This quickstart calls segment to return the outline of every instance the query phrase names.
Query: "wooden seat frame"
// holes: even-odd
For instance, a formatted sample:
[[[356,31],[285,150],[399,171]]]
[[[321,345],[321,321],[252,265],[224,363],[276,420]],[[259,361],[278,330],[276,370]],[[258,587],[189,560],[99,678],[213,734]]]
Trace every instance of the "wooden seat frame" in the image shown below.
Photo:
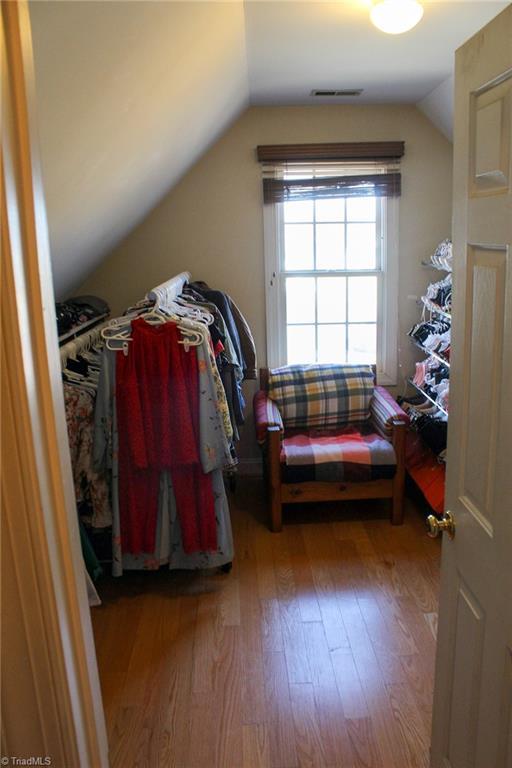
[[[392,443],[396,455],[397,463],[395,476],[391,479],[379,479],[366,482],[330,482],[316,481],[293,483],[284,482],[280,458],[281,450],[281,429],[275,425],[267,427],[266,439],[263,448],[264,473],[267,485],[270,510],[270,529],[274,532],[280,532],[282,528],[282,505],[308,502],[341,501],[359,499],[388,498],[392,500],[392,508],[390,520],[393,525],[403,524],[404,512],[403,508],[405,476],[405,445],[406,423],[397,419],[393,423]],[[269,370],[263,367],[260,371],[260,388],[268,392]]]

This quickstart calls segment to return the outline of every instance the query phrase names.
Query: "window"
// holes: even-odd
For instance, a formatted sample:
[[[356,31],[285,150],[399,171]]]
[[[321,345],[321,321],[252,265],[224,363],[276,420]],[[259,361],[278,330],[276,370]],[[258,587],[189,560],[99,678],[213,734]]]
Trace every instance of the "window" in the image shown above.
[[[268,363],[270,367],[296,363],[336,363],[343,362],[376,364],[379,384],[395,384],[397,372],[397,197],[372,193],[371,184],[359,185],[357,193],[346,184],[334,193],[325,189],[322,181],[333,181],[333,163],[328,170],[321,166],[309,166],[307,178],[312,178],[316,187],[304,195],[306,176],[304,165],[296,170],[288,165],[281,174],[279,184],[290,185],[291,193],[282,198],[281,193],[265,205],[265,246],[267,285],[267,331]],[[372,163],[372,174],[385,174],[389,166]],[[343,167],[344,178],[354,179],[355,165]],[[301,176],[301,195],[297,194],[297,174]]]

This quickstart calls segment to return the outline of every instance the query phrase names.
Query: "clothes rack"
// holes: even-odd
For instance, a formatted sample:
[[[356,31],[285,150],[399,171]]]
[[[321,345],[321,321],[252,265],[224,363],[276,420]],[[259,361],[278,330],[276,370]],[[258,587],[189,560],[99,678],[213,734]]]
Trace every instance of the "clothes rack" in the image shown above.
[[[104,320],[109,315],[105,313],[76,326],[59,339],[64,342],[60,348],[61,367],[63,374],[63,389],[65,409],[76,502],[86,577],[89,602],[91,606],[102,604],[93,582],[102,572],[100,563],[92,544],[91,533],[86,533],[86,528],[102,536],[111,536],[111,516],[107,485],[104,477],[94,472],[92,466],[92,452],[95,386],[96,378],[92,379],[88,378],[89,373],[82,378],[88,382],[86,390],[78,379],[73,382],[69,377],[67,369],[71,361],[78,363],[79,357],[89,371],[89,366],[98,372],[95,363],[99,350],[103,345],[101,331],[108,323]],[[87,354],[87,363],[80,357]]]
[[[183,271],[148,291],[143,299],[103,326],[100,332],[105,341],[95,414],[94,467],[108,471],[112,496],[112,575],[119,576],[126,570],[153,570],[165,565],[172,569],[220,568],[227,572],[231,567],[233,548],[230,518],[223,473],[232,488],[236,463],[234,445],[233,412],[230,406],[234,394],[226,386],[236,374],[236,385],[256,366],[254,342],[246,321],[230,297],[202,282],[192,283],[191,272]],[[184,496],[181,473],[186,479],[192,471],[195,478]],[[247,355],[242,352],[239,334],[243,338]],[[192,427],[195,437],[188,433],[185,422]],[[216,532],[216,544],[212,533],[212,519]]]
[[[163,296],[170,303],[181,294],[185,285],[191,281],[191,273],[184,271],[180,273],[154,288],[146,294],[146,298],[151,301],[158,302]]]
[[[422,388],[415,383],[412,378],[408,378],[407,381],[410,385],[416,389],[418,393],[422,395],[425,398],[442,413],[448,416],[448,411],[443,408],[443,407],[437,403],[435,399]]]

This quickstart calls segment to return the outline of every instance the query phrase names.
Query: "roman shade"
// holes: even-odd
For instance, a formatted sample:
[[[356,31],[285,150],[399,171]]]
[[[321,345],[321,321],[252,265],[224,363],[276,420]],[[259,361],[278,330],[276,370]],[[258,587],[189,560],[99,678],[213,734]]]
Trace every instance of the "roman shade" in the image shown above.
[[[361,196],[380,197],[398,197],[401,193],[401,175],[399,169],[400,158],[404,155],[404,141],[389,142],[361,142],[328,144],[274,145],[257,146],[257,158],[263,165],[263,194],[265,203],[287,202],[312,199]]]

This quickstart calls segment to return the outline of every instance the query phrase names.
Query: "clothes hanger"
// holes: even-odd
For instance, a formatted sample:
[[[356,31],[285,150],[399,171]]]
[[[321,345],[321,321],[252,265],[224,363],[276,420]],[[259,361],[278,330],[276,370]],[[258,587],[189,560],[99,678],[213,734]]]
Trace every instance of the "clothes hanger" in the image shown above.
[[[178,326],[183,337],[177,343],[184,345],[185,351],[189,352],[188,351],[191,346],[201,346],[204,341],[204,336],[198,331]]]
[[[189,313],[192,318],[196,318],[207,325],[211,325],[214,321],[214,317],[208,310],[196,305],[194,306],[191,300],[187,300],[182,295],[176,298],[175,302],[180,308],[182,307]]]
[[[101,335],[107,348],[114,351],[123,351],[124,355],[128,355],[129,342],[133,340],[130,334],[131,330],[131,322],[135,319],[140,318],[149,323],[157,325],[170,321],[175,322],[182,335],[178,343],[182,343],[187,351],[190,346],[198,346],[207,341],[206,335],[206,326],[214,322],[214,316],[202,308],[194,306],[184,300],[178,301],[175,282],[170,282],[157,287],[148,294],[154,301],[154,306],[148,307],[147,298],[130,308],[128,312],[121,317],[111,319],[108,325],[101,330]]]

